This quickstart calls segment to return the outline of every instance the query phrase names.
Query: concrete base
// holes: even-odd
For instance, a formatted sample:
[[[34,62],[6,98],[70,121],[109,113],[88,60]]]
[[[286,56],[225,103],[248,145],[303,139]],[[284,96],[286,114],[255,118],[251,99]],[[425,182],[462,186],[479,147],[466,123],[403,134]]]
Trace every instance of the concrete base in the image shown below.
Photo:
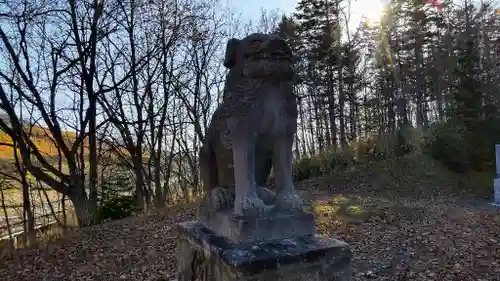
[[[262,217],[235,217],[233,214],[233,209],[228,209],[214,212],[204,211],[200,208],[198,215],[199,222],[212,231],[215,235],[226,237],[233,243],[244,243],[264,241],[297,237],[306,236],[315,234],[315,222],[314,215],[308,212],[278,213],[272,212]]]
[[[178,224],[179,242],[177,252],[177,281],[350,281],[352,277],[351,260],[352,253],[348,244],[338,240],[313,235],[305,237],[276,240],[271,242],[234,244],[222,237],[214,235],[212,231],[206,228],[200,223],[193,221]]]

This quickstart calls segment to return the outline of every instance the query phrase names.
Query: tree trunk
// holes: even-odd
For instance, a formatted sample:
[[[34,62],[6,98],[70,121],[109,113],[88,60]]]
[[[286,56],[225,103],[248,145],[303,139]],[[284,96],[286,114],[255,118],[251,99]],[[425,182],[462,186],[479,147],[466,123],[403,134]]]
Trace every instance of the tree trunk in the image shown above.
[[[143,209],[145,206],[145,198],[144,185],[142,161],[141,157],[135,156],[134,155],[133,166],[134,164],[135,180],[135,194],[136,198],[139,208]]]
[[[98,153],[97,145],[97,141],[96,128],[97,124],[96,119],[97,112],[96,107],[97,107],[96,102],[97,102],[94,95],[91,99],[91,104],[89,108],[89,133],[89,167],[90,171],[89,180],[89,198],[91,202],[90,206],[94,206],[97,207],[97,200],[98,194],[97,190],[98,186],[98,162],[97,151]],[[89,210],[90,213],[95,213],[96,210]]]
[[[341,149],[343,149],[347,146],[346,135],[346,128],[345,123],[346,125],[345,114],[345,93],[343,87],[343,83],[342,66],[341,59],[339,59],[338,64],[338,88],[339,94],[338,92],[339,98],[339,140]],[[340,52],[337,56],[341,56]]]
[[[299,99],[298,106],[299,112],[300,124],[301,140],[302,154],[306,154],[308,151],[306,150],[306,146],[307,140],[305,135],[307,130],[305,125],[305,121],[304,114],[303,105],[301,101]]]
[[[79,227],[86,227],[92,225],[96,220],[95,214],[90,211],[94,209],[90,207],[91,203],[86,196],[85,191],[81,188],[73,188],[71,193],[67,195],[73,205],[76,217],[77,217],[78,222]]]

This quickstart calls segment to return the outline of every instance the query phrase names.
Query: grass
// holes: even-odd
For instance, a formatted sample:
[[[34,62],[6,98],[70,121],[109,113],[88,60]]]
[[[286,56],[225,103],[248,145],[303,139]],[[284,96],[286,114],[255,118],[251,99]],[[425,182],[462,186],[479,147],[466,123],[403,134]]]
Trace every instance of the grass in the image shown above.
[[[319,201],[317,200],[309,203],[309,210],[317,214],[319,223],[325,220],[330,220],[334,219],[343,220],[351,222],[360,222],[366,220],[370,214],[368,210],[363,207],[361,202],[354,197],[347,197],[343,195],[335,195],[327,201]]]
[[[44,191],[51,202],[61,200],[62,196],[57,192],[52,189],[47,189],[43,190],[39,189],[35,189],[31,191],[33,204],[41,203],[39,198],[42,197],[45,203],[46,197],[45,199]],[[12,188],[3,190],[6,203],[10,203],[11,206],[19,206],[22,202],[22,191],[17,188]]]

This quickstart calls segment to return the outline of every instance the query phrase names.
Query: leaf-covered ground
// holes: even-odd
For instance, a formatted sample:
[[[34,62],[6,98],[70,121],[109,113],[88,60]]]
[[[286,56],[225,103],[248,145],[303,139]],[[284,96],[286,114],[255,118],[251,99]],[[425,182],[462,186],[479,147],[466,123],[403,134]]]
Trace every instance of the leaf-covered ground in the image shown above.
[[[309,209],[316,211],[318,232],[347,241],[353,248],[354,280],[413,280],[417,281],[434,280],[480,281],[489,280],[500,280],[500,212],[481,201],[466,201],[459,199],[436,199],[396,198],[386,199],[368,196],[302,192]],[[178,206],[81,230],[63,239],[40,248],[21,250],[18,261],[12,260],[0,265],[0,280],[145,280],[169,280],[174,279],[176,234],[172,226],[176,222],[194,219],[194,210],[192,206]]]
[[[500,212],[479,201],[470,202],[458,200],[419,200],[411,199],[387,200],[379,198],[338,196],[320,199],[313,204],[318,217],[318,229],[321,233],[347,241],[352,247],[354,251],[355,280],[474,280],[500,280]]]

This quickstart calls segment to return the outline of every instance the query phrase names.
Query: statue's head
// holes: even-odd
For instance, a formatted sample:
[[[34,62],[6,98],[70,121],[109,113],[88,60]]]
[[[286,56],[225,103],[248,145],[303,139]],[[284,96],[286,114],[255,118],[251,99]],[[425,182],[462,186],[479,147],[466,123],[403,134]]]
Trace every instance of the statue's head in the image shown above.
[[[255,33],[240,39],[230,39],[227,44],[224,66],[232,70],[237,70],[242,76],[267,79],[280,80],[291,80],[293,76],[292,60],[293,56],[292,51],[286,42],[282,38],[276,35]]]

